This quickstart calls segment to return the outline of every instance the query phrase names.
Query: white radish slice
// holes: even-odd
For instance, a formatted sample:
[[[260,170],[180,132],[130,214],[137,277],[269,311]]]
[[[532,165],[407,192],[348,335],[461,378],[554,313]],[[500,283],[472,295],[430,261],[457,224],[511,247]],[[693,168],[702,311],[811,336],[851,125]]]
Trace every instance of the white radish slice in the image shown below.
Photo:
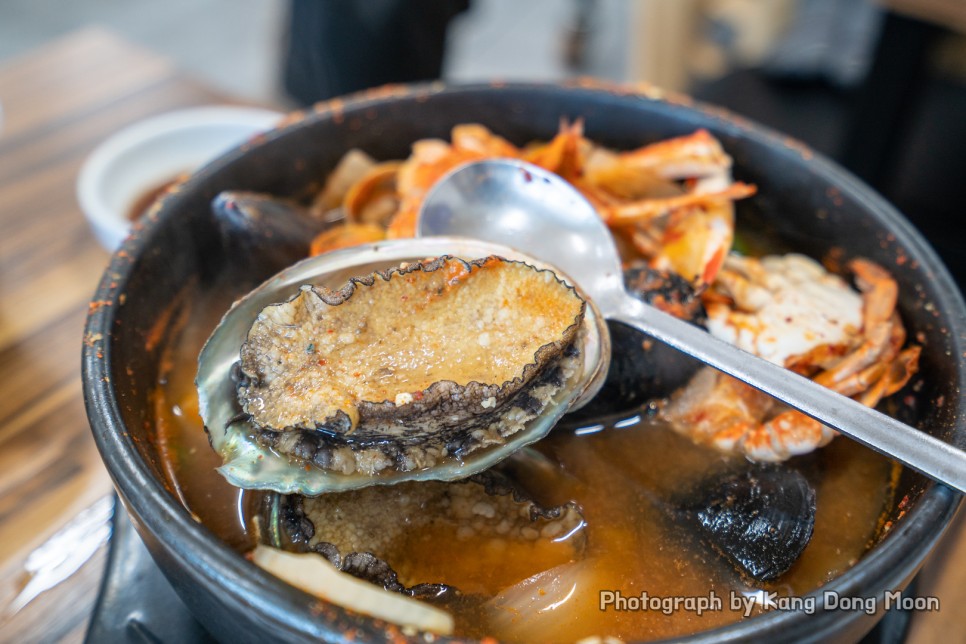
[[[254,551],[253,561],[258,566],[286,582],[304,591],[334,604],[386,621],[442,635],[452,635],[454,621],[449,613],[419,601],[378,587],[337,570],[327,561],[317,554],[294,554],[259,544]]]

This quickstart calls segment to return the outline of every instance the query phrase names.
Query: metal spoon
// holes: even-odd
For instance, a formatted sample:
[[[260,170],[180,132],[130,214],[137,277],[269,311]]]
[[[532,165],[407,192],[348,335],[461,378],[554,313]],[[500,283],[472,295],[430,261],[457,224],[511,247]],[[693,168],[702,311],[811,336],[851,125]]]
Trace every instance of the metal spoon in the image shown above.
[[[419,236],[451,235],[481,239],[517,248],[560,269],[576,281],[607,318],[626,323],[776,398],[794,408],[872,448],[962,492],[966,492],[966,452],[730,344],[642,302],[625,291],[619,257],[610,232],[589,202],[563,179],[529,163],[505,158],[464,164],[439,181],[426,197],[416,229]]]

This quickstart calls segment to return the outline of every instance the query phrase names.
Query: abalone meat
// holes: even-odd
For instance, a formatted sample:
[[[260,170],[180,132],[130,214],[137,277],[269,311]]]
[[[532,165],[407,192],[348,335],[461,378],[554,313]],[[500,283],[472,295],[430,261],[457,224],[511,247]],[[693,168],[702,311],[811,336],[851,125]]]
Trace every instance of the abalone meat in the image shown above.
[[[507,578],[500,570],[532,573],[579,558],[586,543],[584,516],[575,501],[548,507],[537,503],[518,482],[494,468],[460,481],[411,481],[389,486],[374,486],[348,492],[309,497],[294,495],[275,495],[268,498],[270,545],[300,552],[312,552],[322,555],[337,569],[391,591],[425,599],[437,598],[447,594],[492,594],[505,585],[516,583],[520,578]],[[490,559],[493,565],[480,567],[479,562]]]
[[[354,277],[339,290],[303,285],[289,301],[262,306],[248,330],[232,371],[237,413],[220,432],[207,425],[214,446],[227,462],[221,470],[234,485],[311,495],[412,479],[456,480],[483,470],[542,436],[575,400],[586,377],[581,351],[586,344],[585,302],[575,289],[549,270],[495,256],[466,261],[446,255]],[[224,412],[211,413],[207,385],[210,359],[224,360],[220,350],[205,346],[198,382],[206,421],[224,416]],[[240,306],[236,305],[221,324],[225,327]]]

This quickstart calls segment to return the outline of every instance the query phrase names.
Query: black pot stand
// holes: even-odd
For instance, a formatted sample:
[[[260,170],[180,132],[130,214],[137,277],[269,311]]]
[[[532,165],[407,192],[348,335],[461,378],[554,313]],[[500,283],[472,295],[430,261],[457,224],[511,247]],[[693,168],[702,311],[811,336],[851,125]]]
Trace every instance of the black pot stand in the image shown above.
[[[160,643],[207,644],[216,642],[196,621],[155,564],[134,528],[122,504],[115,497],[115,510],[112,521],[112,532],[109,554],[104,577],[85,640],[89,644],[156,644]]]

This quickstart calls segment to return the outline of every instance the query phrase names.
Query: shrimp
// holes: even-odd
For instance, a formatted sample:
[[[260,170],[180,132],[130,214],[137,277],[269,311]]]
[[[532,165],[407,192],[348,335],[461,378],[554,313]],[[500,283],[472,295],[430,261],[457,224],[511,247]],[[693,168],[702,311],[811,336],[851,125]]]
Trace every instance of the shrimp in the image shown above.
[[[720,143],[707,130],[699,129],[691,134],[672,138],[649,144],[633,150],[601,156],[588,164],[588,175],[594,177],[594,182],[609,188],[614,177],[626,176],[630,173],[660,177],[667,180],[701,179],[705,186],[716,185],[720,188],[727,181],[733,161],[724,151]]]
[[[331,228],[317,235],[312,241],[310,247],[310,255],[315,256],[330,251],[378,241],[385,239],[385,232],[383,228],[375,224],[357,223],[350,222],[340,226]]]
[[[734,201],[755,194],[754,186],[731,180],[731,159],[711,133],[703,130],[621,153],[596,145],[585,137],[583,119],[561,120],[557,134],[549,141],[520,148],[479,124],[460,124],[452,129],[450,142],[439,139],[423,139],[413,144],[411,157],[401,162],[368,163],[371,167],[346,193],[342,206],[350,222],[384,224],[388,239],[414,237],[418,214],[428,192],[441,177],[461,164],[491,158],[524,159],[564,178],[586,197],[618,239],[626,263],[645,258],[655,269],[675,271],[699,287],[708,286],[716,277],[732,244],[734,233]]]
[[[391,161],[373,165],[347,190],[342,203],[343,210],[348,221],[370,224],[384,225],[398,209],[398,198],[396,194],[396,179],[401,163]]]
[[[480,132],[466,129],[454,134],[462,142],[460,147],[448,144],[444,141],[436,139],[426,139],[414,143],[411,156],[399,167],[396,179],[396,187],[400,205],[388,224],[387,237],[391,239],[414,237],[419,210],[426,195],[436,182],[451,170],[464,163],[488,158],[487,150],[495,147],[504,142],[500,139],[482,138]],[[481,127],[483,126],[457,126],[456,131],[460,128]]]
[[[713,136],[704,129],[692,134],[655,143],[632,151],[608,155],[599,154],[588,160],[587,181],[600,192],[624,197],[607,203],[598,197],[598,211],[611,228],[621,228],[639,253],[655,268],[677,272],[697,286],[708,285],[713,281],[734,241],[734,201],[755,194],[755,186],[731,180],[732,160]]]
[[[424,198],[434,184],[448,172],[464,163],[491,158],[508,158],[525,159],[569,179],[578,178],[582,171],[581,150],[588,144],[583,137],[583,124],[579,120],[571,124],[562,121],[560,131],[550,142],[527,151],[522,150],[478,124],[465,124],[454,127],[451,134],[451,144],[438,140],[425,140],[414,143],[412,155],[399,168],[397,183],[400,207],[390,222],[387,231],[389,238],[414,237],[417,217]]]
[[[559,133],[548,143],[536,147],[524,154],[524,159],[551,172],[556,173],[568,181],[573,182],[581,177],[584,171],[584,156],[591,145],[583,136],[583,119],[578,119],[571,124],[565,119],[561,119]]]
[[[711,333],[808,377],[839,393],[851,397],[870,407],[901,389],[918,370],[919,346],[903,347],[907,335],[895,309],[897,286],[887,271],[867,259],[856,259],[849,264],[860,292],[853,292],[843,280],[826,272],[820,265],[802,255],[789,255],[759,260],[730,256],[715,285],[718,292],[705,300]],[[703,368],[662,407],[661,414],[678,432],[725,452],[742,454],[755,461],[780,461],[827,445],[838,433],[741,382],[710,368]]]

